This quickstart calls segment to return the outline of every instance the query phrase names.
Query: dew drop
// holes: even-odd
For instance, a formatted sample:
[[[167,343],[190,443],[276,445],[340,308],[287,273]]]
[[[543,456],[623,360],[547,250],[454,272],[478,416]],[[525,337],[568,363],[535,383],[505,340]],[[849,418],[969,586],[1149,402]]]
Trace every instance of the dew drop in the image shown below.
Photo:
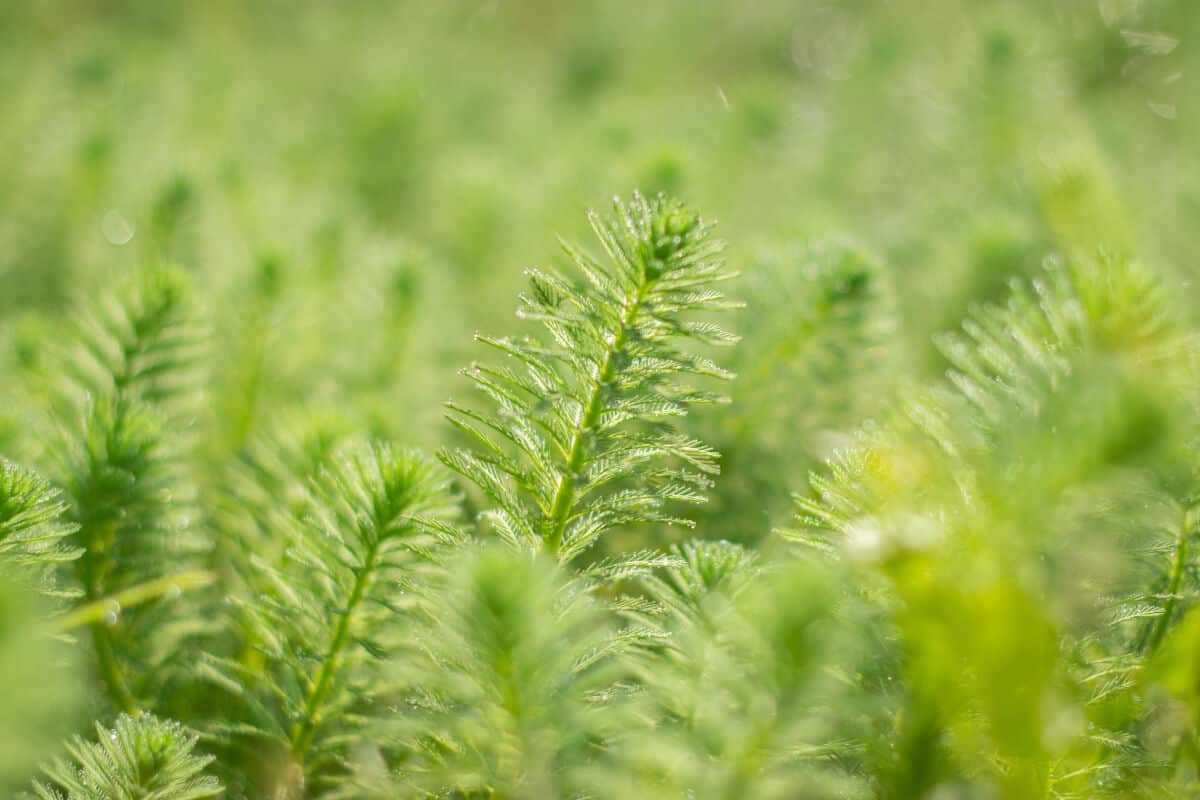
[[[112,244],[120,246],[126,244],[134,237],[135,231],[131,223],[116,209],[110,209],[104,216],[101,223],[101,231],[106,240]]]

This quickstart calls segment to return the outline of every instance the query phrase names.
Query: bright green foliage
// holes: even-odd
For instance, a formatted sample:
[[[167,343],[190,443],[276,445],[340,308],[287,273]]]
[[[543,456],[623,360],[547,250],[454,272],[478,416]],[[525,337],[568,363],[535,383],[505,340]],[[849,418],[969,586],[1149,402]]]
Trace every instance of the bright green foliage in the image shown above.
[[[451,402],[451,420],[480,443],[483,450],[444,450],[442,460],[479,486],[495,506],[485,514],[496,532],[509,543],[549,552],[568,562],[590,548],[605,531],[620,526],[658,522],[689,524],[666,508],[671,502],[702,503],[711,476],[719,472],[715,450],[675,429],[670,422],[687,414],[692,405],[721,401],[721,395],[682,383],[683,379],[733,377],[706,357],[678,349],[680,339],[718,345],[736,342],[736,337],[704,319],[689,319],[689,313],[722,310],[733,306],[714,286],[733,277],[718,257],[723,245],[709,236],[709,226],[696,213],[662,196],[651,202],[636,194],[630,202],[616,200],[611,217],[591,216],[591,224],[610,262],[607,267],[572,245],[563,246],[585,281],[576,284],[551,271],[529,269],[530,290],[522,296],[518,316],[543,323],[553,340],[478,338],[515,361],[516,369],[475,364],[466,373],[498,407],[491,417]],[[681,468],[666,465],[681,460]]]
[[[643,578],[642,583],[648,592],[663,608],[668,626],[705,626],[710,602],[714,596],[732,598],[759,572],[753,554],[738,545],[724,541],[698,541],[671,547],[671,552],[679,558],[678,563]]]
[[[818,500],[800,499],[801,511],[812,530],[829,530],[883,551],[906,547],[904,531],[882,531],[884,538],[866,535],[858,524],[882,504],[903,503],[912,511],[943,500],[973,509],[981,502],[999,505],[1002,513],[1034,512],[1031,490],[1054,496],[1079,474],[1088,479],[1109,464],[1135,458],[1159,444],[1167,409],[1157,407],[1139,389],[1138,379],[1154,370],[1167,385],[1187,380],[1186,365],[1172,360],[1186,344],[1168,322],[1160,285],[1138,264],[1105,257],[1079,260],[1068,266],[1050,264],[1044,279],[1015,285],[1007,306],[984,308],[964,324],[962,332],[938,340],[951,364],[947,385],[911,394],[899,405],[886,426],[869,426],[859,436],[861,442],[832,458],[830,476],[815,475],[812,481]],[[1086,389],[1097,399],[1084,409],[1072,408],[1070,400]],[[1038,459],[1028,459],[1030,445],[1042,444]],[[950,489],[946,498],[936,495],[940,489]]]
[[[708,508],[698,510],[701,523],[734,538],[750,522],[744,514],[764,512],[759,524],[765,527],[787,521],[794,476],[818,466],[843,441],[842,420],[867,418],[883,410],[887,396],[884,386],[890,370],[905,363],[903,343],[896,340],[895,295],[890,279],[877,259],[857,247],[836,243],[814,243],[804,246],[790,246],[763,256],[747,273],[739,292],[753,312],[742,315],[738,326],[745,339],[730,355],[729,367],[739,375],[732,389],[733,404],[721,413],[704,418],[704,431],[722,454],[723,474]],[[778,383],[788,386],[787,392],[761,392],[758,387]]]
[[[397,646],[407,595],[423,568],[438,558],[434,550],[459,536],[449,524],[452,512],[448,483],[440,468],[416,454],[373,441],[334,458],[312,482],[310,498],[303,505],[304,514],[272,530],[287,543],[283,561],[272,563],[265,553],[244,553],[245,584],[259,592],[240,604],[248,631],[247,650],[238,658],[208,658],[206,669],[215,682],[229,691],[245,711],[237,722],[215,724],[222,737],[239,738],[256,753],[270,753],[269,762],[257,764],[257,780],[268,784],[261,791],[275,797],[315,796],[339,775],[350,750],[362,741],[366,715],[379,700],[381,658]]]
[[[189,306],[189,284],[187,276],[179,269],[149,269],[139,274],[121,292],[107,295],[90,307],[80,327],[78,345],[70,352],[67,367],[77,389],[99,398],[106,397],[119,405],[142,403],[173,411],[169,403],[183,394],[196,391],[195,380],[190,371],[196,359],[199,340],[196,324]]]
[[[583,771],[606,740],[622,731],[622,718],[613,707],[612,625],[587,592],[571,591],[565,572],[549,559],[495,546],[458,553],[453,567],[423,594],[423,621],[413,633],[412,655],[396,662],[401,682],[408,688],[408,700],[397,709],[392,736],[407,742],[413,759],[399,768],[394,787],[384,791],[409,796],[442,796],[531,798],[574,797],[587,791]]]
[[[616,741],[616,758],[620,768],[607,773],[616,797],[659,796],[707,798],[869,797],[866,783],[852,772],[858,747],[836,728],[862,711],[845,677],[835,670],[844,668],[850,636],[838,636],[832,628],[833,584],[810,564],[784,559],[763,570],[740,546],[708,541],[683,547],[684,564],[651,583],[652,594],[673,611],[669,652],[645,663],[638,676],[646,691],[633,699],[640,717],[659,720],[656,727],[629,731]]]
[[[184,396],[195,391],[197,380],[193,369],[199,338],[188,304],[188,288],[184,274],[173,270],[151,270],[141,274],[120,293],[102,298],[81,326],[78,341],[68,353],[65,366],[72,380],[64,387],[61,447],[54,452],[75,532],[72,540],[82,551],[74,570],[86,603],[93,603],[184,568],[195,545],[187,525],[187,487],[181,474],[182,456],[178,449]],[[90,625],[100,676],[117,710],[131,711],[151,699],[157,669],[171,656],[172,642],[167,638],[161,608],[147,607],[123,612],[118,603],[105,619]]]
[[[1200,268],[1197,259],[1200,21],[1194,0],[699,2],[672,0],[289,3],[0,2],[0,795],[187,798],[178,781],[227,800],[603,800],[757,798],[868,800],[1173,800],[1200,796]],[[590,221],[580,211],[606,193],[641,187]],[[725,324],[726,293],[747,308]]]
[[[952,366],[947,383],[901,403],[887,424],[866,429],[857,445],[838,455],[829,474],[813,476],[814,497],[799,501],[806,528],[793,537],[835,547],[886,579],[898,602],[892,613],[899,645],[906,653],[904,711],[894,752],[880,768],[883,797],[920,796],[957,773],[1008,797],[1132,792],[1141,772],[1167,766],[1153,750],[1160,733],[1142,729],[1143,702],[1135,678],[1143,654],[1156,648],[1192,585],[1184,579],[1194,521],[1179,493],[1192,481],[1187,455],[1195,426],[1175,397],[1145,391],[1151,380],[1189,395],[1195,388],[1183,354],[1187,339],[1172,317],[1161,285],[1135,262],[1104,256],[1049,266],[1044,278],[1015,285],[1006,306],[983,308],[964,324],[963,333],[939,340]],[[1109,612],[1110,597],[1086,591],[1100,581],[1135,592]],[[1078,665],[1056,664],[1058,648],[1077,650]],[[1096,571],[1113,562],[1125,565],[1126,575]],[[1091,734],[1080,739],[1076,730],[1086,718]],[[1090,561],[1083,552],[1110,554]]]
[[[214,501],[214,523],[219,532],[217,547],[228,551],[225,556],[232,561],[243,561],[252,554],[270,563],[279,563],[288,544],[276,534],[297,519],[302,519],[311,500],[310,483],[347,443],[346,423],[335,416],[320,414],[305,415],[280,421],[268,433],[258,436],[241,451],[228,471],[220,476],[220,484]],[[247,578],[255,574],[243,569],[236,574]]]
[[[486,339],[508,362],[466,371],[496,408],[489,414],[451,403],[446,433],[475,449],[443,449],[442,464],[373,435],[387,403],[266,405],[276,315],[303,294],[303,314],[352,294],[353,282],[323,249],[306,278],[268,259],[254,306],[244,380],[223,373],[225,357],[203,346],[191,281],[178,271],[145,271],[98,305],[73,349],[56,419],[62,434],[15,450],[56,463],[58,488],[0,460],[0,554],[19,577],[0,582],[0,710],[22,730],[0,729],[0,785],[29,786],[34,761],[51,762],[40,798],[344,798],[810,798],[834,800],[1086,800],[1190,797],[1200,784],[1198,420],[1195,316],[1173,282],[1123,255],[1049,257],[1041,270],[1021,260],[1041,246],[1005,239],[981,263],[1019,261],[1005,294],[995,279],[960,274],[954,302],[985,299],[926,352],[900,336],[912,290],[880,260],[841,247],[780,251],[748,285],[750,346],[734,357],[746,408],[698,420],[691,407],[723,399],[713,388],[731,375],[709,359],[707,347],[733,342],[709,317],[732,305],[716,287],[728,274],[706,223],[675,200],[636,196],[591,223],[607,254],[603,263],[568,245],[576,278],[533,270],[519,316],[543,324],[548,338]],[[784,488],[820,460],[793,530],[767,533]],[[370,352],[407,333],[414,289],[402,281],[378,297],[407,298],[392,327],[372,331]],[[100,741],[53,747],[84,712],[77,694],[87,690]],[[172,216],[188,203],[172,190],[163,200],[158,236],[174,239]],[[409,371],[398,364],[360,363],[362,387]],[[702,538],[679,542],[665,522],[702,527]],[[936,352],[945,377],[922,380],[920,362]],[[383,219],[396,198],[371,190],[369,202]],[[70,672],[77,660],[92,664],[100,685]],[[25,584],[53,585],[59,609]],[[460,494],[448,466],[475,486]],[[714,495],[717,508],[680,510]]]
[[[133,717],[121,715],[111,729],[96,724],[97,742],[88,742],[76,737],[68,748],[70,760],[58,759],[47,771],[49,783],[36,783],[36,795],[43,800],[197,800],[220,796],[223,791],[218,781],[204,772],[213,759],[193,753],[197,740],[177,723],[161,720],[150,715]]]
[[[67,562],[79,556],[79,551],[66,546],[65,540],[74,530],[60,519],[66,509],[59,492],[37,475],[0,457],[0,562],[25,565],[51,565]]]
[[[6,721],[0,729],[0,794],[8,795],[27,783],[30,770],[68,729],[81,698],[80,679],[65,643],[53,637],[46,622],[52,608],[33,595],[37,593],[54,596],[58,601],[78,595],[57,581],[53,570],[79,556],[79,551],[64,544],[74,527],[61,521],[65,508],[58,491],[34,473],[0,458],[0,677],[0,718]]]

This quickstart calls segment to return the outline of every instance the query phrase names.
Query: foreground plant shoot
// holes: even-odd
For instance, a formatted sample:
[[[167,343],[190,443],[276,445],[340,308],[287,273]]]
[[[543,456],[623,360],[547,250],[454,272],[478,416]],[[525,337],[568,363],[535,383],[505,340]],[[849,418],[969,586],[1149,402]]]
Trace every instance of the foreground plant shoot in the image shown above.
[[[636,194],[589,218],[600,251],[563,243],[570,270],[529,269],[513,336],[477,336],[495,355],[464,370],[485,404],[448,403],[453,441],[433,458],[366,435],[333,413],[282,414],[243,439],[213,440],[214,334],[185,271],[147,269],[79,313],[87,322],[61,347],[45,427],[55,433],[21,448],[29,463],[0,462],[0,668],[4,788],[46,800],[197,800],[201,798],[830,798],[1167,798],[1200,792],[1197,441],[1197,334],[1186,308],[1150,268],[1113,252],[1049,260],[934,340],[946,367],[943,379],[897,383],[876,400],[846,399],[876,412],[840,439],[810,475],[771,475],[796,490],[794,522],[755,537],[729,508],[703,510],[721,479],[722,454],[704,439],[745,446],[758,429],[784,436],[802,411],[777,408],[768,421],[728,404],[724,347],[739,341],[715,317],[739,308],[712,224],[679,201]],[[748,319],[774,360],[823,387],[799,387],[791,400],[833,415],[830,392],[883,384],[869,353],[885,348],[895,311],[881,265],[850,248],[804,249],[808,272],[792,288],[802,342],[787,343],[788,320]],[[753,351],[729,357],[764,381],[774,368]],[[68,733],[85,714],[95,718],[93,735]]]

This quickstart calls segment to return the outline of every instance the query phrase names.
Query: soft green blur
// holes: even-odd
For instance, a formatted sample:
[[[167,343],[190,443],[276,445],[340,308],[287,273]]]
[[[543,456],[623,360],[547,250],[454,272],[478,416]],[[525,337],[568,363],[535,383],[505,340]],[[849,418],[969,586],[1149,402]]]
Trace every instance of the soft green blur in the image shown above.
[[[138,264],[170,260],[195,273],[220,343],[214,402],[220,411],[213,456],[237,449],[279,414],[299,406],[334,409],[355,424],[425,447],[447,439],[439,402],[465,391],[454,371],[474,356],[471,333],[508,330],[521,267],[557,259],[552,232],[581,239],[584,209],[605,204],[613,193],[671,191],[720,221],[732,263],[745,271],[747,384],[735,390],[738,415],[726,424],[719,446],[755,447],[730,459],[762,474],[765,459],[791,473],[814,464],[838,433],[880,407],[876,368],[913,378],[941,372],[928,335],[956,324],[971,304],[1000,296],[1009,277],[1033,271],[1046,252],[1107,245],[1133,251],[1179,281],[1190,279],[1200,190],[1194,86],[1200,18],[1183,1],[1066,0],[995,3],[925,2],[557,3],[543,0],[449,3],[50,2],[0,8],[0,153],[0,365],[10,377],[0,388],[0,447],[27,424],[30,396],[16,378],[45,364],[43,342],[79,294],[87,296]],[[882,290],[896,321],[870,357],[871,369],[821,378],[854,402],[809,405],[757,359],[824,358],[806,339],[815,301],[805,290],[804,249],[837,242],[882,265]],[[759,532],[785,520],[787,487],[772,479],[750,509]],[[732,473],[711,508],[729,527],[728,505],[756,488]],[[793,435],[747,438],[736,420],[764,417],[790,424]]]
[[[78,710],[83,692],[75,656],[67,645],[52,637],[39,620],[44,619],[47,603],[12,570],[0,568],[0,721],[0,793],[7,797],[27,786],[38,765],[57,749],[59,743],[80,721]]]
[[[482,548],[436,586],[446,604],[415,628],[433,644],[394,672],[449,703],[404,716],[391,734],[406,747],[444,729],[470,746],[406,764],[413,792],[454,783],[469,791],[566,797],[599,786],[616,796],[732,797],[1025,798],[1169,797],[1200,785],[1200,569],[1196,443],[1200,177],[1200,15],[1193,0],[856,0],[343,2],[211,0],[0,0],[0,455],[56,477],[78,413],[50,413],[81,311],[144,266],[173,265],[193,290],[205,325],[190,404],[164,426],[186,443],[189,496],[150,490],[185,530],[232,529],[260,561],[282,562],[286,543],[265,535],[305,510],[304,483],[351,432],[426,449],[461,443],[441,404],[471,391],[458,370],[484,354],[472,334],[529,331],[513,314],[526,265],[566,263],[553,234],[591,246],[584,212],[617,194],[669,192],[718,222],[746,309],[728,323],[745,341],[716,358],[738,374],[730,405],[698,411],[679,426],[722,452],[722,472],[706,505],[690,511],[700,539],[729,541],[674,550],[697,595],[675,598],[660,578],[629,589],[671,611],[646,629],[671,643],[626,667],[640,691],[601,697],[596,675],[574,675],[605,633],[605,615],[561,602],[577,586],[545,564]],[[36,594],[0,575],[0,793],[27,781],[81,718],[106,718],[94,677],[76,678],[63,637],[35,626],[79,599]],[[166,709],[189,725],[223,711],[194,676],[144,670]],[[168,646],[218,623],[164,606],[151,629],[159,650],[190,668],[193,653]],[[593,556],[679,544],[690,531],[616,530]],[[268,593],[224,576],[200,608],[238,608],[224,592]],[[228,773],[290,769],[241,752],[221,776],[241,798]],[[464,487],[466,523],[487,504]],[[1036,281],[1071,273],[1060,295]],[[824,561],[794,540],[837,554]],[[254,638],[238,656],[255,666]],[[219,539],[211,563],[231,560]],[[163,639],[164,618],[183,631]]]

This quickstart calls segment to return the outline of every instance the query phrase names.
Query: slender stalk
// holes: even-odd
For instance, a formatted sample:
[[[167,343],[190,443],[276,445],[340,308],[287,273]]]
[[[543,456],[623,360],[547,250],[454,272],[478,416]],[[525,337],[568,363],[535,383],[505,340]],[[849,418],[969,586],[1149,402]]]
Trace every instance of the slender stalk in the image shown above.
[[[91,623],[90,628],[98,661],[100,676],[107,689],[116,711],[131,714],[137,711],[137,705],[121,674],[120,667],[117,661],[110,632],[103,622]]]
[[[188,570],[152,580],[82,605],[56,620],[52,627],[55,632],[61,633],[101,621],[113,606],[123,609],[142,604],[176,591],[184,591],[209,585],[217,579],[216,573],[200,570]]]
[[[376,542],[368,549],[362,568],[357,571],[354,584],[344,612],[337,623],[319,673],[306,698],[303,718],[293,726],[290,745],[293,754],[302,762],[315,737],[318,713],[333,687],[333,681],[341,665],[341,658],[350,637],[352,618],[355,611],[362,601],[377,559],[380,543]]]
[[[603,389],[615,376],[615,355],[622,350],[626,343],[626,330],[633,324],[644,299],[643,294],[646,284],[637,289],[633,298],[627,300],[622,309],[619,326],[591,388],[580,422],[573,434],[565,469],[557,487],[551,508],[549,531],[544,540],[545,547],[554,555],[559,551],[575,498],[576,490],[575,475],[582,468],[587,449],[588,432],[594,427],[603,410],[602,399]]]
[[[1157,620],[1150,635],[1144,652],[1147,656],[1154,652],[1161,643],[1169,629],[1172,616],[1178,603],[1178,596],[1189,555],[1189,544],[1188,507],[1183,508],[1174,549],[1173,559],[1166,594],[1167,598],[1162,613]]]
[[[117,658],[110,628],[103,620],[90,622],[89,628],[97,661],[99,675],[107,690],[114,707],[118,712],[133,713],[137,710],[137,704],[125,682]],[[103,594],[100,579],[96,569],[96,539],[92,537],[84,555],[80,560],[81,575],[84,588],[86,606],[91,606],[101,600]]]

